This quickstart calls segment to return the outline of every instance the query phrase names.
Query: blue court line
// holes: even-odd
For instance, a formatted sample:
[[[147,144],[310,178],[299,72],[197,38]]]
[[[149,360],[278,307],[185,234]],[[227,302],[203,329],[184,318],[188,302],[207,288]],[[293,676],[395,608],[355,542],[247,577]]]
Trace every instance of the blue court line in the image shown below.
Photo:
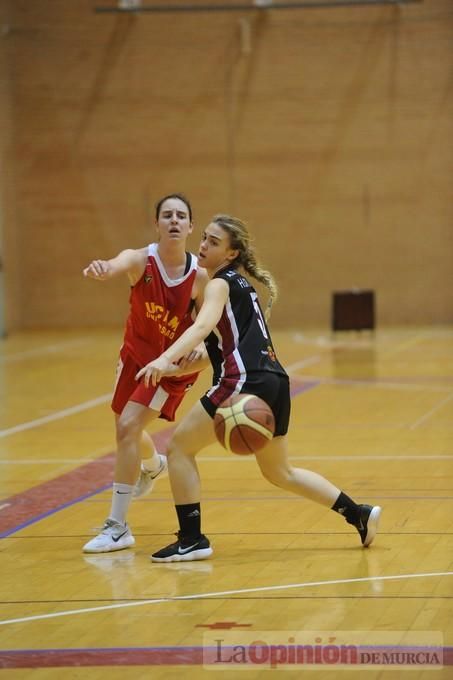
[[[75,504],[83,501],[108,489],[113,485],[110,483],[106,485],[72,500],[58,506],[46,512],[36,516],[6,531],[0,533],[0,539],[7,537],[14,533],[54,514]]]

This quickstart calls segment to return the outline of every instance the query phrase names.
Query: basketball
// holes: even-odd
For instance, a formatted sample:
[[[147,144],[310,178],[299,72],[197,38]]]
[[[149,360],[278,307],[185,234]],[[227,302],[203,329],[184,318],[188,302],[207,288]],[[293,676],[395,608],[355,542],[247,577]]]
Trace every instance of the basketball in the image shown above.
[[[275,422],[273,414],[268,404],[256,396],[242,393],[226,399],[218,408],[214,418],[214,425],[216,437],[222,446],[233,453],[241,455],[248,455],[260,450],[272,439],[275,429]]]

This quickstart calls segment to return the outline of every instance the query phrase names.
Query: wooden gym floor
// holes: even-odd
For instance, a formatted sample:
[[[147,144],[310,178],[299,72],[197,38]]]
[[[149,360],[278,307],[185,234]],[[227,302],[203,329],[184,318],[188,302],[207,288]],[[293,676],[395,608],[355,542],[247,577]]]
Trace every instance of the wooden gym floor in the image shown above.
[[[362,549],[356,532],[335,513],[274,488],[261,478],[253,457],[236,457],[213,445],[199,456],[203,485],[203,525],[216,550],[212,560],[185,564],[151,564],[149,554],[170,541],[177,527],[167,478],[159,481],[151,495],[134,502],[129,517],[137,548],[104,555],[85,556],[80,549],[108,514],[114,445],[113,422],[109,402],[121,330],[72,333],[23,333],[0,343],[1,390],[0,443],[1,496],[0,505],[1,561],[0,666],[6,679],[85,679],[238,678],[269,678],[286,671],[293,677],[395,679],[411,665],[410,680],[453,678],[453,328],[382,329],[374,334],[274,333],[276,347],[292,378],[293,406],[290,439],[294,463],[320,472],[360,502],[380,503],[384,510],[379,534],[371,549]],[[209,382],[207,372],[179,412],[185,412]],[[162,446],[171,429],[161,422],[152,431]]]

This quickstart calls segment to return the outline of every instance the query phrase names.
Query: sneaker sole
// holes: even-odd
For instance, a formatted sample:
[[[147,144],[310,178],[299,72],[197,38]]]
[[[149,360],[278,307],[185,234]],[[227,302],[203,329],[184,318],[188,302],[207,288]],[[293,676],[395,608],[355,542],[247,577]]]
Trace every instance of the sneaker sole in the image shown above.
[[[204,548],[206,549],[195,550],[191,552],[184,554],[176,554],[166,557],[160,558],[153,555],[151,557],[151,561],[156,562],[185,562],[190,561],[201,560],[209,558],[213,553],[212,548]]]
[[[88,544],[83,547],[83,552],[92,554],[99,553],[103,553],[114,552],[132,547],[135,545],[135,538],[131,537],[122,542],[115,543],[112,545],[98,548],[94,547],[90,547]]]
[[[364,542],[363,543],[363,547],[367,547],[371,544],[375,537],[378,529],[378,526],[382,510],[380,506],[374,506],[369,516],[367,523],[367,534]]]
[[[132,494],[132,498],[135,499],[143,497],[149,494],[150,494],[154,487],[154,480],[155,482],[154,478],[149,486],[148,486],[144,489],[143,490],[134,488],[134,490]]]
[[[160,479],[165,478],[168,474],[168,468],[166,464],[156,475],[156,476],[151,479],[151,483],[144,488],[143,490],[139,489],[135,485],[132,495],[133,499],[142,497],[149,494],[153,490],[155,482]]]

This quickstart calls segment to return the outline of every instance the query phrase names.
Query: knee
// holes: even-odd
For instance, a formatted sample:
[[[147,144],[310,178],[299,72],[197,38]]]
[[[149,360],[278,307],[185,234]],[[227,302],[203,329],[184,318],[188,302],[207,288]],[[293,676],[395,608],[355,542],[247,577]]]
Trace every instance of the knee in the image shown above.
[[[184,442],[183,438],[179,436],[175,433],[168,445],[167,454],[168,457],[172,457],[174,459],[179,456],[185,455]]]
[[[271,468],[261,469],[264,478],[271,483],[276,486],[282,488],[287,488],[292,482],[292,472],[290,468],[270,467]]]
[[[141,429],[133,417],[128,417],[121,415],[117,422],[116,429],[116,434],[117,442],[120,443],[127,441],[131,439],[137,439],[141,434]]]
[[[183,429],[177,429],[174,433],[172,438],[168,446],[167,452],[167,456],[175,458],[180,457],[191,456],[193,452],[189,448],[187,444],[187,439],[184,435]]]

